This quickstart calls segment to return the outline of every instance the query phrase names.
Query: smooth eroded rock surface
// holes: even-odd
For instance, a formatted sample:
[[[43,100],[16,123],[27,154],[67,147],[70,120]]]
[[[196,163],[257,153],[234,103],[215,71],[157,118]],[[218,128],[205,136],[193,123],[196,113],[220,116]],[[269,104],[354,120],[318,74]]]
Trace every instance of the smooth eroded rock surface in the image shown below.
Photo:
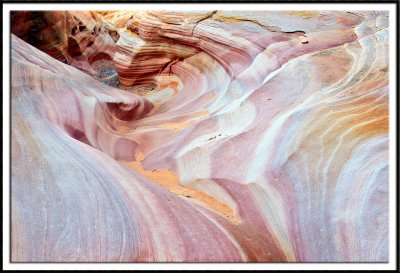
[[[11,59],[12,64],[11,87],[12,147],[11,168],[12,210],[11,233],[12,261],[47,262],[388,262],[388,14],[384,12],[308,11],[197,11],[190,12],[152,11],[124,11],[94,12],[84,11],[22,12],[12,13]]]

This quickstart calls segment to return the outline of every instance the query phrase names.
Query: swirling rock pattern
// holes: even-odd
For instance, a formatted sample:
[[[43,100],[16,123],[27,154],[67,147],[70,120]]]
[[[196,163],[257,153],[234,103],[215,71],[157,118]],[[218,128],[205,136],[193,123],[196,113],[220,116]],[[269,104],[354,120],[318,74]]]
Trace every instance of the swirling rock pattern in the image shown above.
[[[388,16],[385,12],[294,11],[213,11],[205,12],[118,11],[114,12],[44,12],[40,18],[22,12],[14,15],[12,43],[12,261],[181,262],[383,262],[388,260]],[[122,90],[104,84],[84,72],[94,69],[95,54],[106,57],[124,87],[153,83],[155,87],[142,93]],[[71,39],[71,31],[77,26],[80,34]],[[97,41],[92,49],[88,44],[93,38]],[[67,18],[82,18],[72,24]],[[92,31],[101,25],[99,34]]]
[[[51,12],[45,11],[15,11],[11,13],[11,32],[25,41],[43,51],[58,60],[71,65],[91,74],[98,74],[91,66],[95,61],[104,59],[111,60],[115,51],[115,43],[119,38],[118,33],[112,24],[102,20],[101,15],[95,12],[85,11],[55,11]]]

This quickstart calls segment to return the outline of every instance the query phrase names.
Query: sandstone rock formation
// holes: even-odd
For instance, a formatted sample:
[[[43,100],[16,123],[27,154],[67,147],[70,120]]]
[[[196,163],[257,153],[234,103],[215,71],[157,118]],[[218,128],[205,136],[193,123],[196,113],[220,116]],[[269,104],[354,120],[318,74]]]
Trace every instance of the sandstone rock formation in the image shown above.
[[[235,11],[183,12],[152,11],[74,12],[13,13],[11,96],[12,108],[12,227],[12,261],[172,262],[371,262],[388,260],[388,15],[384,12],[296,11]],[[115,88],[99,81],[97,61],[104,61],[111,74],[103,76],[117,78],[120,82]],[[146,92],[120,89],[153,83]]]
[[[103,59],[112,60],[115,49],[115,43],[119,38],[118,34],[113,25],[103,21],[100,15],[95,12],[83,11],[16,11],[11,13],[11,32],[25,41],[50,55],[54,58],[60,61],[71,65],[91,74],[96,74],[91,65],[94,61]]]

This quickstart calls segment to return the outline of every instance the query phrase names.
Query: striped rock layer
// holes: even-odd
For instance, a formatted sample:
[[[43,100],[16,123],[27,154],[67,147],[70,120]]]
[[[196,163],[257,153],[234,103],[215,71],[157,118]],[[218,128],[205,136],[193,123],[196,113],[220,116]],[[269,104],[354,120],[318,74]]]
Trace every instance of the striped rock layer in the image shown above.
[[[94,12],[83,11],[11,11],[11,32],[25,41],[58,60],[78,68],[90,74],[95,74],[96,72],[90,65],[97,60],[102,59],[111,60],[115,51],[115,43],[119,37],[117,32],[114,26],[102,20],[101,15]]]
[[[388,262],[388,14],[384,12],[288,11],[211,11],[207,12],[117,11],[113,12],[45,12],[38,17],[29,13],[15,13],[12,40],[11,117],[12,261],[76,262]],[[94,60],[111,60],[122,86],[130,86],[152,82],[156,87],[141,96],[103,84],[89,75]]]

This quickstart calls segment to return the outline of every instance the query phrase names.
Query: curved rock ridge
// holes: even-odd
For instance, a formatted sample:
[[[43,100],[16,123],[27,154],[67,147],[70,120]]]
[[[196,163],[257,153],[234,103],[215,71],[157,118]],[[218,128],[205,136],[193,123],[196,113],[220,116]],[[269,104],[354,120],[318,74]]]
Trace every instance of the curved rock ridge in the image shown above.
[[[61,63],[62,59],[37,46],[42,52],[24,42],[23,25],[18,28],[21,39],[12,35],[12,261],[238,262],[388,262],[388,119],[388,14],[384,12],[296,11],[192,11],[113,11],[88,14],[118,34],[118,41],[108,32],[97,39],[110,39],[110,62],[104,65],[114,67],[121,85],[130,86],[152,83],[155,87],[145,91],[126,91],[104,84],[82,72],[82,67],[75,62]],[[88,67],[96,70],[96,61],[91,63],[87,48],[80,56],[86,56]],[[106,52],[104,43],[98,52]]]

